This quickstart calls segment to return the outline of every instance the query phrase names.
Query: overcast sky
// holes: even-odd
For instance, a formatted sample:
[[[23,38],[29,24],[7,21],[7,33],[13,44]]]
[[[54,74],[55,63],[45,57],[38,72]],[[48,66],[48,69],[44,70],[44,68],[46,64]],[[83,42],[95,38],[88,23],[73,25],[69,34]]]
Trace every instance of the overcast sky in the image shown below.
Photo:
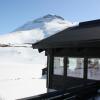
[[[47,14],[55,14],[61,16],[66,20],[68,20],[74,22],[86,21],[87,20],[100,19],[100,0],[0,0],[0,34],[2,34],[7,33],[12,31],[18,27],[22,25],[28,21],[33,20],[36,18],[43,16]]]

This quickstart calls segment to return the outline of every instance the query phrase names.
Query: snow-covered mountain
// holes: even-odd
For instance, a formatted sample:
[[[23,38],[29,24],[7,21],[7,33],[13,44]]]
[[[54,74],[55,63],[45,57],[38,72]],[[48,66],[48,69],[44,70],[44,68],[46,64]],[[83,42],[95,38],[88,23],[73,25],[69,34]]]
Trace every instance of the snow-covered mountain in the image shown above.
[[[67,27],[69,27],[73,25],[71,22],[67,21],[66,21],[61,17],[56,15],[52,15],[48,14],[48,15],[42,17],[28,22],[26,23],[20,27],[16,29],[12,32],[5,35],[0,36],[0,44],[8,44],[13,45],[18,44],[16,45],[21,44],[33,43],[37,41],[47,37],[57,32],[62,30],[63,29]]]

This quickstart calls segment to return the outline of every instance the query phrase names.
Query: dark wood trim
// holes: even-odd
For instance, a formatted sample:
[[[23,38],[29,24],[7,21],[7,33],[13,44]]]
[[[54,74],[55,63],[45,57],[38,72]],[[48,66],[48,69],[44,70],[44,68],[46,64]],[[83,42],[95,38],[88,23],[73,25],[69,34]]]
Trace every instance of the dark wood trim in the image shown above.
[[[64,89],[66,89],[66,81],[65,81],[67,76],[67,72],[68,64],[68,57],[66,55],[64,58]]]
[[[47,57],[47,80],[46,82],[47,92],[49,88],[49,54]]]
[[[47,77],[48,80],[47,85],[48,83],[47,87],[50,88],[52,87],[52,81],[53,71],[54,59],[53,53],[52,49],[49,50],[48,61],[48,66],[47,64],[48,68],[48,76],[47,74],[48,78]]]
[[[88,58],[86,57],[84,57],[84,72],[83,73],[84,83],[87,83],[84,81],[87,81],[88,69]]]
[[[100,48],[65,48],[59,49],[61,48],[57,49],[54,49],[54,56],[63,56],[76,57],[82,57],[95,58],[100,58]]]
[[[68,59],[65,55],[64,60],[64,76],[66,79],[67,73],[67,69],[68,65],[67,67],[68,63]]]

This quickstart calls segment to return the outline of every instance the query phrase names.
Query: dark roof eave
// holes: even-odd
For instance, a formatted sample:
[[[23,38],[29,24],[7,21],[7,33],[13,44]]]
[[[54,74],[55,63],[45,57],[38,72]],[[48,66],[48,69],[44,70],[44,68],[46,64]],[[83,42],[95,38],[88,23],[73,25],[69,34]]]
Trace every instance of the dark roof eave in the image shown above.
[[[45,49],[52,48],[59,48],[74,47],[99,47],[100,44],[100,26],[99,22],[97,26],[97,24],[98,20],[95,25],[94,21],[95,22],[94,20],[92,23],[94,25],[90,25],[91,23],[92,22],[85,23],[84,25],[84,23],[79,26],[71,27],[59,32],[58,33],[51,36],[38,42],[33,44],[32,47],[35,49],[43,49],[47,48]],[[96,42],[96,46],[95,44]],[[99,45],[97,45],[98,43]]]
[[[71,41],[66,43],[66,42],[50,43],[46,43],[45,45],[45,43],[41,44],[43,43],[39,44],[34,44],[31,46],[35,49],[40,49],[45,50],[43,49],[57,48],[76,48],[85,47],[83,48],[90,47],[100,47],[100,40],[93,40],[89,41],[77,41],[71,42]]]

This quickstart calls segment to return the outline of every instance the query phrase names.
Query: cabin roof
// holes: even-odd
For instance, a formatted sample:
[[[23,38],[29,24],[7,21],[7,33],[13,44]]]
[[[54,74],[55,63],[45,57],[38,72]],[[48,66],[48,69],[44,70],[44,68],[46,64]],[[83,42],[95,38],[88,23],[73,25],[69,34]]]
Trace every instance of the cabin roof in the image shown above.
[[[100,47],[100,20],[91,20],[93,21],[88,21],[79,23],[79,24],[80,25],[71,27],[64,29],[64,30],[57,33],[47,38],[33,44],[32,45],[33,48],[43,49],[52,48],[61,48],[76,47]]]

